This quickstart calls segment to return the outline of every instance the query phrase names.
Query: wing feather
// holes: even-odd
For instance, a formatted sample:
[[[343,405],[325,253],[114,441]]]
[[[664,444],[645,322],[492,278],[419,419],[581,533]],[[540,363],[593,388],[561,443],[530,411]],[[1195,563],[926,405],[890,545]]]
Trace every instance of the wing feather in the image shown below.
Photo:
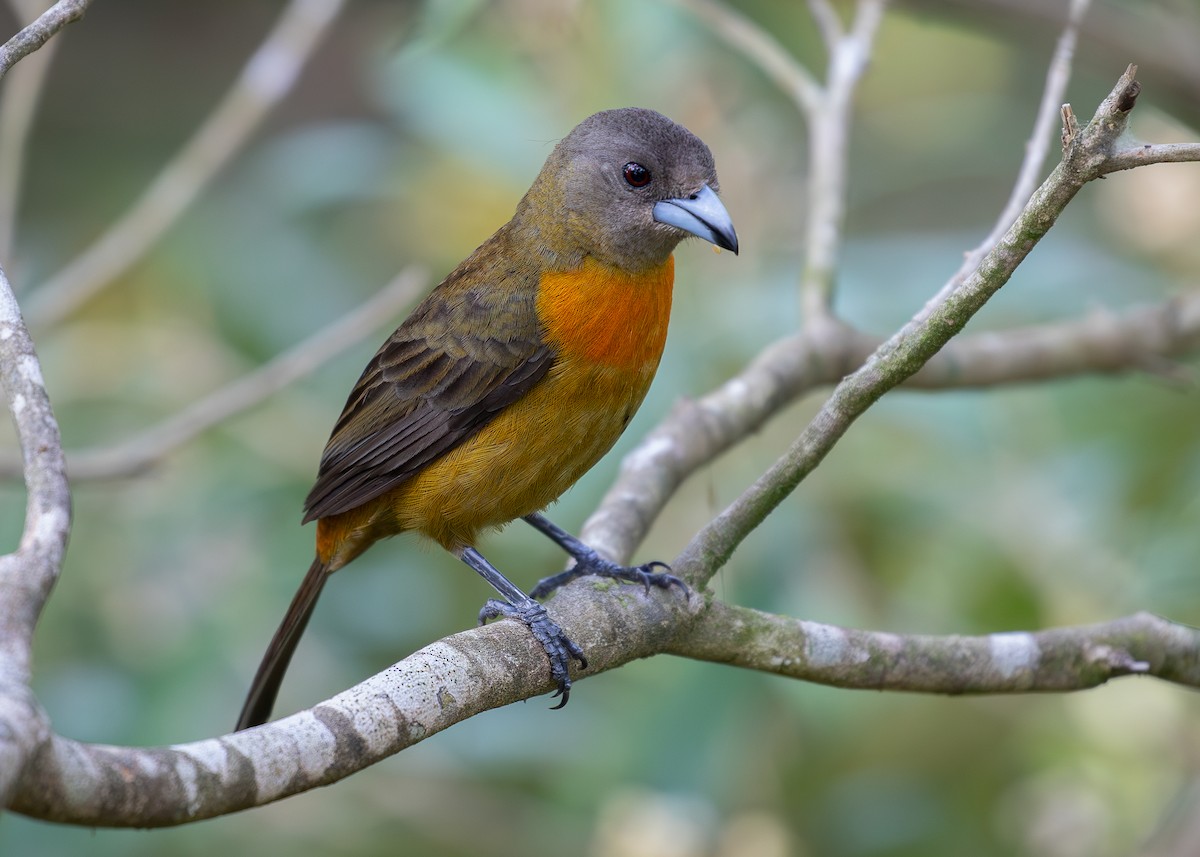
[[[305,522],[349,511],[396,487],[430,462],[473,435],[502,410],[520,398],[544,377],[554,359],[552,349],[540,342],[485,343],[474,355],[451,355],[430,341],[398,341],[393,338],[382,348],[364,372],[347,403],[322,456],[318,477],[305,502]]]

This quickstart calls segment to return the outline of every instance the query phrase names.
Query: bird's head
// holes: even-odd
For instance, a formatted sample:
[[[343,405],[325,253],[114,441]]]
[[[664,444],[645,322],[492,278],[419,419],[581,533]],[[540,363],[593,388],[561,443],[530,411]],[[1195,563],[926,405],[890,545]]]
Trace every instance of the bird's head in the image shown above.
[[[690,131],[655,111],[639,108],[624,108],[599,112],[584,120],[556,145],[517,215],[536,224],[547,247],[556,254],[577,249],[601,261],[634,271],[662,264],[682,239],[692,234],[737,254],[738,240],[730,217],[717,196],[718,183],[713,158],[707,146]]]

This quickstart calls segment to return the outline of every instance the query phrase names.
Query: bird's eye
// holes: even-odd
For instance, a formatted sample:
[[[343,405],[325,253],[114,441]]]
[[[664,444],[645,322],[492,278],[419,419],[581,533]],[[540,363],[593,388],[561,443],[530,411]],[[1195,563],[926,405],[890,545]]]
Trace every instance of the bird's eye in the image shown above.
[[[652,177],[650,171],[641,164],[634,162],[628,162],[623,169],[623,175],[626,181],[631,187],[638,188],[644,187],[650,183]]]

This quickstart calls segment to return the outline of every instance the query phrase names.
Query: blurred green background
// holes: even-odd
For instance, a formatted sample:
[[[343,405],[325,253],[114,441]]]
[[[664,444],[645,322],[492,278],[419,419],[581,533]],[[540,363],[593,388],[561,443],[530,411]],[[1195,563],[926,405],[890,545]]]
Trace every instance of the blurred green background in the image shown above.
[[[146,259],[64,323],[34,332],[69,450],[118,441],[258,365],[366,299],[408,262],[444,273],[508,217],[555,140],[595,109],[634,104],[660,109],[709,142],[744,249],[737,259],[692,242],[679,251],[675,319],[659,379],[622,445],[555,507],[554,519],[575,531],[613,477],[619,456],[680,397],[703,394],[797,324],[806,151],[802,118],[762,73],[679,7],[659,0],[351,2],[288,97],[248,145]],[[251,812],[163,832],[91,831],[6,816],[0,826],[2,855],[478,855],[938,857],[1024,854],[1051,857],[1197,853],[1174,845],[1200,809],[1200,696],[1156,681],[1128,679],[1079,695],[963,699],[843,691],[660,657],[582,682],[563,713],[540,699],[481,716],[339,784]],[[904,632],[973,634],[1103,620],[1145,609],[1200,623],[1200,396],[1139,374],[972,392],[891,394],[859,422],[824,464],[737,553],[713,585],[729,601],[825,622]],[[60,733],[85,741],[146,745],[198,740],[230,729],[257,661],[312,553],[299,511],[329,429],[362,365],[398,319],[380,319],[380,331],[286,392],[210,432],[139,479],[75,484],[76,522],[65,570],[36,637],[36,691]],[[908,319],[991,227],[1021,160],[1056,32],[1051,13],[1065,2],[924,2],[893,7],[856,103],[846,243],[836,305],[853,324],[883,335]],[[0,263],[29,292],[102,233],[182,144],[232,81],[283,6],[280,2],[101,0],[63,35],[32,136],[13,257]],[[1088,187],[971,330],[996,329],[1154,301],[1195,286],[1200,268],[1200,165],[1166,165],[1120,174]],[[454,559],[406,537],[375,548],[329,586],[282,692],[279,714],[319,701],[471,621],[488,588]],[[1133,132],[1155,141],[1198,138],[1200,8],[1180,2],[1098,2],[1080,43],[1069,99],[1085,118],[1130,61],[1144,64]],[[638,556],[667,558],[779,454],[820,402],[815,394],[690,481],[669,507]],[[519,525],[485,540],[487,555],[525,586],[562,563],[549,543]],[[734,3],[816,70],[824,61],[820,40],[801,3]],[[24,494],[11,482],[0,488],[0,531],[7,551],[20,533]],[[0,6],[3,34],[16,27]]]

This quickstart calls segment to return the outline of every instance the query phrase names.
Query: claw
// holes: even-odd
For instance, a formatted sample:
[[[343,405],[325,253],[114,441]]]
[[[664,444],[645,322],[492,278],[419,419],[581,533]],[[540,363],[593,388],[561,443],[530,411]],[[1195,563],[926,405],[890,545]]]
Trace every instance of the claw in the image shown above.
[[[556,683],[557,689],[552,698],[562,697],[560,702],[551,709],[559,709],[566,705],[570,694],[571,683],[569,665],[571,659],[577,660],[581,669],[587,669],[587,661],[581,648],[552,620],[542,605],[532,601],[527,604],[515,605],[496,599],[489,599],[481,609],[479,615],[480,624],[484,624],[488,619],[507,618],[519,621],[527,627],[535,639],[541,644],[549,659],[551,679]]]
[[[687,596],[690,592],[690,587],[681,579],[671,574],[669,565],[660,561],[652,561],[636,567],[626,567],[609,561],[593,551],[577,558],[576,565],[568,570],[541,580],[530,593],[531,598],[539,599],[544,597],[576,577],[588,574],[641,584],[648,595],[652,586],[666,590],[676,585]],[[656,572],[656,568],[665,571]]]
[[[681,579],[669,573],[671,566],[659,561],[652,561],[641,566],[625,569],[618,569],[612,576],[632,582],[641,582],[646,593],[649,594],[651,585],[664,589],[668,589],[672,586],[678,586],[686,595],[690,590],[686,583]],[[663,568],[664,572],[654,572],[653,568]]]
[[[490,620],[506,616],[512,615],[509,611],[511,606],[504,602],[494,599],[488,599],[478,613],[478,625],[482,626]]]
[[[575,559],[576,563],[571,569],[540,581],[530,593],[532,598],[542,598],[579,575],[590,574],[642,584],[648,594],[651,585],[666,589],[677,584],[687,597],[691,590],[684,581],[670,574],[670,568],[666,563],[654,561],[633,568],[622,566],[603,557],[593,549],[553,523],[538,512],[523,517],[525,521],[552,540]],[[666,573],[655,573],[654,568],[661,568]]]

